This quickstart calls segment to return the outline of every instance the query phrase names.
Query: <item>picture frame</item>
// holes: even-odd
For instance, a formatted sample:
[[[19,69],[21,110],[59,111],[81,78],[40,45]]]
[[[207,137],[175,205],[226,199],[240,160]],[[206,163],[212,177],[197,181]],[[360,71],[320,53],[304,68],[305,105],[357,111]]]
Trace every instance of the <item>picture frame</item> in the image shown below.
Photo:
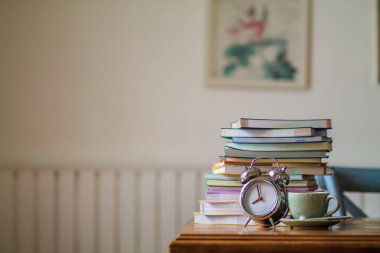
[[[376,38],[375,36],[376,46],[376,64],[375,62],[376,70],[376,84],[379,85],[380,85],[380,37],[380,7],[379,0],[375,0],[375,4],[374,2],[376,12],[375,19],[375,30]]]
[[[372,23],[374,27],[373,29],[374,31],[372,39],[372,44],[374,45],[372,48],[375,56],[373,60],[373,66],[374,78],[373,83],[375,83],[379,88],[380,84],[380,4],[380,0],[372,0],[372,7],[374,7],[370,9],[374,10],[373,13],[371,23]]]
[[[207,84],[215,86],[240,87],[244,86],[248,87],[296,89],[304,89],[309,87],[310,83],[311,2],[310,0],[209,0],[208,5],[209,10],[208,31],[207,75]]]
[[[370,19],[370,25],[371,29],[370,38],[370,48],[371,52],[370,61],[370,82],[371,86],[380,87],[380,0],[370,0],[370,8],[371,12]]]

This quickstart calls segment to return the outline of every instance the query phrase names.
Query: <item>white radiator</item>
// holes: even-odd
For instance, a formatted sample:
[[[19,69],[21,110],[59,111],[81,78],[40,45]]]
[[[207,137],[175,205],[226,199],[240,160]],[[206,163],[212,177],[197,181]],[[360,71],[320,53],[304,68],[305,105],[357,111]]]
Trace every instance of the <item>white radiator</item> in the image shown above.
[[[203,197],[204,187],[202,176],[203,170],[187,168],[179,170],[171,169],[151,169],[137,168],[133,170],[120,168],[106,169],[34,168],[25,169],[0,169],[0,253],[127,253],[153,253],[168,252],[168,244],[180,229],[192,216],[192,212],[198,209],[197,200]],[[351,193],[350,197],[357,203],[371,216],[380,217],[380,197],[376,194],[365,194]]]
[[[203,194],[202,171],[191,169],[182,170],[166,169],[159,170],[99,169],[31,169],[0,169],[0,253],[7,253],[111,253],[168,252],[168,245],[180,229],[192,216],[192,212],[197,209],[197,201]]]

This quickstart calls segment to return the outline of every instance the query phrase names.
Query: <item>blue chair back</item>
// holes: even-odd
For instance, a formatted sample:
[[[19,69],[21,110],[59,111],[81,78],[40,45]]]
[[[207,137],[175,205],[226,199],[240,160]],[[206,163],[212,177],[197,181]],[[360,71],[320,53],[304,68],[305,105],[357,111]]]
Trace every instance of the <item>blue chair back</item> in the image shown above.
[[[341,208],[334,214],[338,216],[342,215],[346,215],[347,211],[354,217],[367,217],[367,215],[348,198],[344,194],[345,191],[360,192],[380,192],[380,169],[364,168],[338,167],[332,167],[333,175],[329,176],[320,176],[316,177],[318,183],[320,187],[326,189],[332,194],[337,195],[341,200]]]

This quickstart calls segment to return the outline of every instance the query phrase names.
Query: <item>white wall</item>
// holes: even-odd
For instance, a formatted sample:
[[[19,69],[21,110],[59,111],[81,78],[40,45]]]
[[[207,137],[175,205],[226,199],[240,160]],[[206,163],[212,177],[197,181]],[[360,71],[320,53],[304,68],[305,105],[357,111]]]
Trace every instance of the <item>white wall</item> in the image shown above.
[[[187,1],[169,0],[152,1],[144,0],[117,1],[91,0],[68,1],[34,0],[15,1],[3,0],[0,5],[0,162],[4,164],[149,164],[168,165],[183,164],[203,166],[213,163],[224,150],[219,128],[228,126],[229,122],[242,116],[266,118],[333,118],[334,129],[331,133],[334,139],[334,150],[331,155],[331,164],[347,165],[380,166],[380,87],[373,82],[374,39],[373,2],[369,0],[315,0],[313,9],[312,78],[311,89],[304,91],[285,91],[207,87],[204,81],[206,44],[206,2],[202,0]]]

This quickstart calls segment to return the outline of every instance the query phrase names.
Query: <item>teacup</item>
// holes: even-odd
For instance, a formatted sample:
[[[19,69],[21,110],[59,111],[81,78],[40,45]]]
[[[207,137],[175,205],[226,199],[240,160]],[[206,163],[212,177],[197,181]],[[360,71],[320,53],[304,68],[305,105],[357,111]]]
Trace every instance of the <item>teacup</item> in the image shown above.
[[[332,195],[327,192],[288,192],[288,201],[289,207],[291,214],[294,219],[302,219],[311,218],[326,217],[330,216],[338,210],[340,206],[340,202],[338,198],[334,195]],[[330,210],[328,210],[330,200],[335,200],[335,207]]]

